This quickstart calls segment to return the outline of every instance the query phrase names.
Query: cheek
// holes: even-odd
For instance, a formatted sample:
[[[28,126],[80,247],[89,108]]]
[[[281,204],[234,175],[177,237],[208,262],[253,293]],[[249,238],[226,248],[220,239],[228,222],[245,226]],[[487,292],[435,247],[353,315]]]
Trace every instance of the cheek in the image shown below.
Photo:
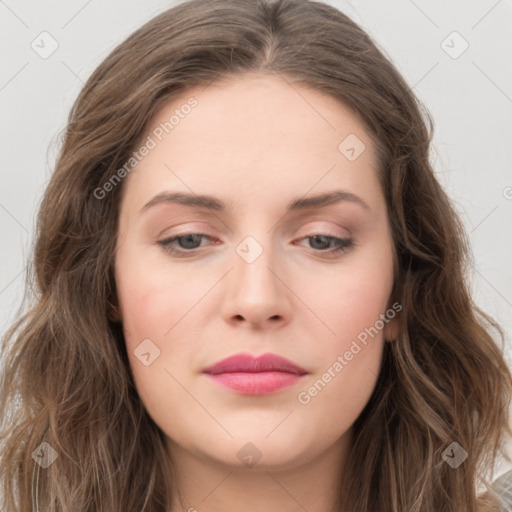
[[[342,348],[352,339],[357,337],[360,333],[373,326],[386,311],[393,282],[391,265],[378,261],[375,265],[364,264],[352,265],[342,268],[337,272],[311,278],[306,276],[297,283],[296,289],[300,289],[300,296],[303,301],[315,315],[319,331],[323,331],[322,338],[338,349]]]
[[[318,361],[315,373],[299,391],[297,399],[305,414],[314,416],[318,414],[328,424],[333,426],[333,437],[354,422],[366,405],[374,389],[380,369],[384,344],[383,329],[385,324],[381,318],[393,318],[395,314],[386,316],[389,296],[392,284],[392,274],[387,272],[382,266],[376,268],[360,266],[331,280],[328,293],[317,296],[316,307],[324,313],[319,315],[332,332],[322,326],[321,346],[314,348],[314,360]]]
[[[142,263],[142,254],[137,259],[137,251],[133,250],[120,254],[116,263],[116,280],[123,325],[127,346],[132,346],[147,338],[161,340],[171,336],[176,324],[185,313],[184,308],[192,299],[194,285],[182,274],[175,272],[170,276],[167,269],[151,262]]]
[[[323,334],[316,338],[322,340],[321,348],[314,349],[316,360],[320,363],[316,368],[314,379],[308,383],[308,387],[301,390],[305,392],[303,403],[316,402],[312,409],[318,407],[319,414],[323,406],[329,409],[329,405],[336,404],[340,406],[330,411],[333,417],[343,418],[348,414],[353,421],[367,402],[373,390],[380,368],[384,343],[384,327],[395,315],[394,310],[388,310],[388,303],[393,283],[392,257],[387,258],[380,250],[381,258],[375,256],[375,252],[348,264],[339,272],[320,279],[315,285],[316,294],[310,292],[307,302],[322,321],[317,330]],[[312,284],[302,281],[303,289],[311,289]]]
[[[190,319],[200,308],[198,301],[205,292],[202,287],[194,283],[193,276],[188,273],[174,271],[171,276],[168,268],[154,262],[142,264],[144,255],[138,254],[135,245],[133,249],[120,252],[116,261],[116,282],[126,347],[131,367],[141,395],[151,400],[150,388],[161,389],[169,385],[169,375],[163,370],[168,369],[181,378],[181,374],[185,368],[189,368],[195,349],[194,345],[199,338],[194,331],[195,326],[190,324]],[[150,364],[146,367],[138,357],[149,352],[145,360]]]
[[[171,327],[172,310],[176,305],[172,303],[172,297],[170,293],[166,294],[161,285],[148,283],[147,280],[135,274],[130,274],[125,280],[121,279],[118,286],[123,326],[127,347],[132,349],[145,338],[158,339]],[[164,302],[166,307],[161,307]]]
[[[117,269],[117,287],[127,353],[138,394],[150,414],[161,409],[163,403],[170,408],[179,408],[179,394],[167,393],[162,397],[159,390],[167,390],[172,383],[172,379],[166,370],[176,374],[175,368],[168,364],[170,358],[180,367],[188,367],[184,359],[187,355],[180,343],[164,343],[179,331],[180,324],[173,328],[174,324],[183,316],[183,300],[175,286],[169,284],[163,279],[157,279],[159,273],[154,269],[150,272],[133,266],[129,267],[122,264],[127,262],[120,259]]]
[[[393,282],[392,259],[379,252],[383,257],[379,258],[372,254],[366,259],[362,257],[355,263],[346,267],[334,277],[331,274],[329,282],[321,282],[323,293],[317,295],[316,306],[319,311],[323,311],[325,322],[332,332],[325,331],[323,348],[316,355],[322,363],[314,377],[299,391],[298,401],[308,413],[321,415],[328,424],[348,427],[355,421],[367,403],[374,389],[380,369],[384,344],[383,329],[386,324],[383,320],[394,318],[394,311],[387,311],[389,297]]]

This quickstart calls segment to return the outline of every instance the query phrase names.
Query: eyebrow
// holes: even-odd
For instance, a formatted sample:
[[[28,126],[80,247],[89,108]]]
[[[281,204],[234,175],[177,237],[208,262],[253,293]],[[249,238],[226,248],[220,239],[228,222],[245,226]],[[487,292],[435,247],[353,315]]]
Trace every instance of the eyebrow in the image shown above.
[[[164,192],[156,195],[139,210],[140,214],[154,206],[163,203],[174,203],[198,209],[208,209],[219,212],[233,211],[233,202],[226,203],[215,197],[208,195],[198,195],[179,192]],[[359,205],[370,212],[371,210],[367,203],[358,196],[350,192],[341,190],[334,191],[314,196],[299,198],[291,201],[287,206],[287,212],[300,211],[310,209],[319,208],[344,201],[350,202]]]

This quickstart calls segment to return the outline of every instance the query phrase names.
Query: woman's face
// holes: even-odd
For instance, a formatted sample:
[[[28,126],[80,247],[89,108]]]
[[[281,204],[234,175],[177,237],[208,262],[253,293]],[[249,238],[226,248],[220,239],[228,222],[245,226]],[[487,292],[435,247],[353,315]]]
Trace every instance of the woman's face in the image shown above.
[[[159,111],[141,144],[140,161],[124,180],[115,268],[119,305],[129,359],[138,392],[150,416],[168,437],[171,456],[187,454],[234,467],[291,468],[328,452],[337,458],[350,443],[351,427],[371,396],[379,371],[384,341],[395,338],[398,307],[389,303],[393,280],[393,249],[384,196],[379,185],[375,148],[361,123],[348,109],[326,95],[275,77],[248,75],[227,82],[188,90]],[[266,358],[259,366],[218,368],[216,376],[204,370],[227,358],[239,354],[256,357],[269,353],[286,358],[302,370],[294,372]],[[333,200],[320,199],[338,191]],[[182,201],[173,200],[173,194],[182,194]],[[201,195],[210,199],[200,204]]]

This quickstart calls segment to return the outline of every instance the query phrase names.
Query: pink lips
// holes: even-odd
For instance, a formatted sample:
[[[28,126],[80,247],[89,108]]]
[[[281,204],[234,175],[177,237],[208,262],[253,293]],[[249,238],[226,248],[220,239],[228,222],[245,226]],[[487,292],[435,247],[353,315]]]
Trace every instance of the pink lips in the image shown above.
[[[260,395],[274,392],[294,384],[304,375],[308,372],[292,362],[274,354],[268,353],[256,358],[249,354],[237,354],[204,369],[203,372],[220,384],[245,394]]]

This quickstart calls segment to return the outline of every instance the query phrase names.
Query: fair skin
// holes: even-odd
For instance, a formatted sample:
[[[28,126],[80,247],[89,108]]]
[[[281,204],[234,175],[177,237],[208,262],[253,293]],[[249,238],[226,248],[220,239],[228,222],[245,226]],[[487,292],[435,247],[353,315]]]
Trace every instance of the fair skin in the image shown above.
[[[375,325],[388,308],[393,281],[393,247],[385,201],[376,173],[377,163],[374,145],[360,121],[344,106],[328,96],[277,77],[250,75],[191,89],[164,106],[151,122],[151,128],[166,120],[193,95],[199,103],[136,167],[124,181],[115,265],[119,307],[130,365],[138,392],[149,414],[168,439],[168,451],[177,473],[175,488],[183,499],[173,504],[172,512],[190,510],[218,512],[277,510],[284,512],[333,512],[354,424],[375,387],[385,341],[396,338],[397,319],[387,322],[350,361],[339,372],[332,369],[339,356],[345,354],[363,330]],[[309,372],[293,385],[269,394],[253,396],[220,385],[201,372],[205,367],[241,351],[256,356],[269,352],[285,357]],[[225,211],[193,207],[164,201],[142,208],[163,191],[213,196],[233,206]],[[345,199],[319,208],[285,211],[290,201],[343,189],[363,201]],[[352,162],[337,147],[350,134],[356,134],[367,148]],[[150,365],[144,365],[133,351],[147,338],[161,353]],[[189,252],[181,257],[171,254],[158,242],[189,233],[206,235],[172,242],[171,248]],[[354,244],[335,254],[335,239],[313,239],[314,234],[353,240]],[[331,368],[331,379],[317,394],[306,392]],[[258,461],[250,467],[236,454],[248,443],[245,454],[253,455]],[[240,247],[260,256],[250,263],[241,256]],[[300,392],[311,398],[306,404],[297,400]],[[241,243],[250,235],[253,245]]]

